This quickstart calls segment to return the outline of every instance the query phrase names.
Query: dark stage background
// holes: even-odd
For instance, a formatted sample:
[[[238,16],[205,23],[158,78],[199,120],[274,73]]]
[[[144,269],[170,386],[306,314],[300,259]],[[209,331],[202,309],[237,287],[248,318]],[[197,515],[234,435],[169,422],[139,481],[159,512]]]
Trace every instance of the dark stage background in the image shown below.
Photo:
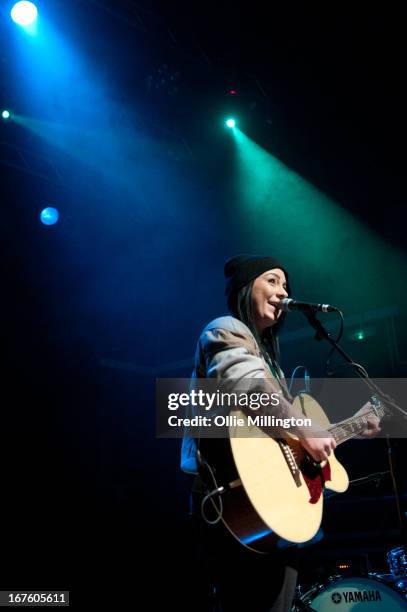
[[[7,1],[0,4],[0,104],[13,112],[12,120],[0,122],[3,373],[2,382],[2,544],[0,582],[2,589],[70,589],[72,603],[110,602],[119,607],[138,605],[144,596],[152,603],[180,609],[188,598],[190,573],[187,515],[189,481],[179,470],[179,441],[155,439],[155,377],[189,377],[197,338],[205,322],[224,313],[223,260],[236,253],[271,253],[283,260],[290,271],[294,297],[335,304],[345,312],[344,347],[376,377],[405,377],[407,369],[406,336],[405,161],[406,123],[405,62],[405,3],[272,3],[184,3],[156,1],[41,1],[38,36],[28,36],[9,20]],[[333,572],[339,560],[348,560],[359,570],[386,571],[385,552],[401,542],[390,478],[385,476],[379,483],[356,487],[329,501],[324,521],[325,538],[306,554],[305,584]],[[315,342],[301,315],[289,315],[281,343],[285,373],[306,362],[312,376],[322,376],[328,348]],[[388,469],[384,439],[348,445],[337,452],[353,478]],[[42,225],[38,215],[47,206],[57,207],[61,217],[55,226]],[[405,492],[404,441],[398,441],[400,487]],[[237,130],[226,130],[224,120],[236,116]]]

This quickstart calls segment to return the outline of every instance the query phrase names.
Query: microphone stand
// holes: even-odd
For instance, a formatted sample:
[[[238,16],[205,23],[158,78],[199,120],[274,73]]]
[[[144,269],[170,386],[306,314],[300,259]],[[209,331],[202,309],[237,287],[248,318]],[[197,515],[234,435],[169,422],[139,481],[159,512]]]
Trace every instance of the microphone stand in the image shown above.
[[[352,359],[332,337],[316,316],[316,310],[311,307],[308,312],[302,312],[312,327],[316,330],[315,339],[320,342],[323,339],[330,343],[341,356],[353,367],[357,374],[380,400],[383,404],[392,410],[397,410],[407,419],[407,414],[390,396],[385,393],[371,380],[366,371],[355,363]],[[399,483],[396,477],[397,469],[396,458],[396,454],[389,435],[386,435],[387,448],[390,471],[397,509],[400,532],[403,544],[407,551],[407,526],[406,515],[402,510],[402,505],[401,500],[402,494]]]

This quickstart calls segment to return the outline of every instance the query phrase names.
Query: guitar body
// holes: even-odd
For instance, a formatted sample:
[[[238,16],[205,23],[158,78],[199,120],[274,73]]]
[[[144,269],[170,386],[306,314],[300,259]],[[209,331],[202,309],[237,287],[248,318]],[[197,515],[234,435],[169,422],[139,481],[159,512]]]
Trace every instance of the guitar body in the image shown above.
[[[321,524],[323,508],[323,488],[343,493],[348,487],[349,481],[346,471],[331,452],[329,461],[319,466],[312,462],[296,438],[288,434],[286,438],[280,440],[271,437],[259,427],[249,424],[245,413],[239,410],[232,413],[245,421],[245,427],[229,427],[230,438],[229,442],[232,459],[236,470],[234,479],[230,466],[223,475],[215,468],[217,476],[226,477],[229,487],[222,497],[222,520],[231,533],[244,545],[258,552],[269,552],[273,547],[306,542],[314,537]],[[320,424],[325,430],[330,424],[323,410],[311,396],[303,394],[295,399],[294,406],[299,412],[299,416],[305,416]]]

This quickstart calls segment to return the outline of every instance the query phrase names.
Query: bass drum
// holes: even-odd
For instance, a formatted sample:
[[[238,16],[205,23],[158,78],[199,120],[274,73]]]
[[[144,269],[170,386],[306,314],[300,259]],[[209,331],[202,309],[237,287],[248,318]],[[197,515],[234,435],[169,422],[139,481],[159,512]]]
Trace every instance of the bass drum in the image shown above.
[[[363,612],[406,612],[407,608],[406,594],[397,588],[391,583],[385,582],[377,576],[369,574],[368,576],[354,576],[346,577],[336,576],[323,585],[317,585],[302,596],[301,601],[303,605],[302,609],[314,610],[318,612]]]

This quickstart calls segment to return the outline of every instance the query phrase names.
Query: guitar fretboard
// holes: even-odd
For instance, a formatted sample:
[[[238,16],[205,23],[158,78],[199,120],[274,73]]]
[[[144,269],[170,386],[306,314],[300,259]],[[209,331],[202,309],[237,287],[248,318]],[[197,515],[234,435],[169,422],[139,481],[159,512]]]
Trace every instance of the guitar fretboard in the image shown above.
[[[351,418],[336,424],[328,428],[328,430],[332,435],[337,443],[337,445],[358,435],[366,428],[369,416],[378,416],[380,419],[383,415],[383,411],[380,407],[379,409],[373,409],[361,415],[352,417]]]

